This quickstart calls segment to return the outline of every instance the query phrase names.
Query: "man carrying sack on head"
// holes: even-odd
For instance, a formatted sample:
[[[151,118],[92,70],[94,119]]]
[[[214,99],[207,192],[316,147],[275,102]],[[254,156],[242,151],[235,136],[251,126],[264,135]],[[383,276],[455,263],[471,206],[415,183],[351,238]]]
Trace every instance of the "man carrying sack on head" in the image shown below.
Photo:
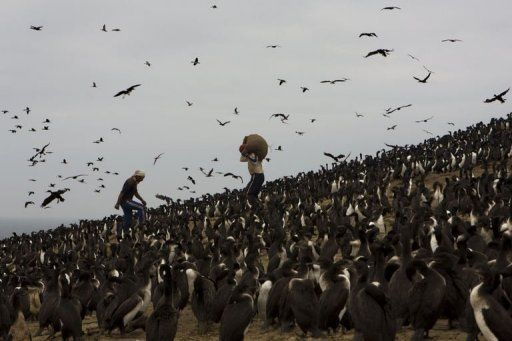
[[[248,163],[248,170],[251,176],[251,179],[246,189],[247,196],[250,203],[254,204],[258,202],[258,196],[261,191],[265,178],[262,163],[268,152],[268,146],[265,140],[261,136],[254,134],[245,137],[242,144],[239,149],[241,154],[240,161]]]

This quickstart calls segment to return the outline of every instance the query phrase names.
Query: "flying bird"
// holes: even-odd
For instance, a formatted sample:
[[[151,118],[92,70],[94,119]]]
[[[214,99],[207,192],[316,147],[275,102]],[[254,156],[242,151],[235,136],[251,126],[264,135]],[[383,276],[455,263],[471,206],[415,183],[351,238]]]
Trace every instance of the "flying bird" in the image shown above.
[[[212,177],[213,171],[213,167],[209,172],[205,172],[205,170],[201,167],[199,168],[202,173],[207,177]]]
[[[191,181],[195,186],[196,182],[195,179],[190,176],[188,176],[187,179],[187,180]]]
[[[382,7],[381,11],[384,10],[401,10],[401,8],[396,6],[388,6],[383,8]]]
[[[199,64],[200,64],[199,59],[197,56],[195,59],[190,62],[195,66]]]
[[[126,89],[118,92],[118,93],[113,96],[115,97],[122,96],[123,99],[126,95],[130,95],[135,89],[136,88],[140,86],[142,84],[135,84],[137,85],[133,85]]]
[[[440,42],[449,42],[453,43],[457,42],[461,42],[463,41],[459,39],[455,39],[451,38],[449,39],[445,39]]]
[[[279,151],[283,151],[282,146],[280,145],[274,150]]]
[[[121,134],[121,130],[119,128],[115,128],[115,127],[110,130],[112,131],[116,131],[120,134]]]
[[[232,112],[236,115],[239,115],[239,112],[238,107],[235,107],[234,110],[234,112]]]
[[[267,45],[266,48],[271,48],[276,49],[274,48],[279,48],[282,46],[278,45]]]
[[[189,105],[189,107],[193,105],[193,102],[187,101],[185,101],[187,105],[188,107]]]
[[[357,118],[364,117],[364,115],[357,112],[355,112],[355,114]]]
[[[269,120],[274,117],[280,117],[282,122],[287,121],[289,118],[290,114],[287,115],[282,113],[275,113],[277,114],[272,114],[269,118]]]
[[[507,100],[503,97],[509,92],[510,88],[508,88],[508,89],[504,91],[497,95],[495,93],[492,98],[484,100],[484,103],[491,103],[497,100],[498,101],[501,103],[503,103]]]
[[[328,80],[324,80],[319,83],[326,83],[333,84],[333,85],[339,82],[345,82],[350,79],[346,78],[341,78],[343,79]]]
[[[108,32],[107,31],[105,23],[100,30],[104,32]]]
[[[148,65],[146,66],[151,67],[151,63],[149,61],[145,61],[145,65]]]
[[[36,31],[41,31],[43,27],[44,26],[30,26],[30,29]]]
[[[279,85],[280,86],[287,82],[286,80],[282,79],[278,79]]]
[[[28,194],[28,196],[34,195],[36,193],[33,191],[29,191]]]
[[[456,125],[452,122],[447,122],[448,125],[454,126]]]
[[[422,79],[419,78],[414,76],[412,77],[420,83],[427,83],[427,81],[431,75],[431,72],[429,72],[427,76],[423,79]]]
[[[364,37],[378,37],[376,33],[372,32],[369,33],[363,32],[364,33],[360,33],[359,38]]]
[[[302,136],[306,133],[303,131],[295,131],[296,134],[300,136]]]
[[[235,179],[239,179],[243,184],[243,180],[242,176],[233,174],[234,173],[229,172],[227,173],[226,174],[225,172],[224,177],[228,177],[229,176]]]
[[[388,114],[388,115],[396,111],[399,111],[404,108],[410,107],[413,105],[411,104],[407,104],[409,105],[405,105],[394,108],[389,108],[386,110],[386,114]]]
[[[31,109],[28,107],[25,107],[27,108],[23,109],[24,113],[25,111],[27,115],[31,112]]]
[[[60,190],[53,192],[54,191],[49,191],[47,192],[51,193],[48,197],[44,199],[43,204],[42,202],[41,207],[44,207],[51,203],[52,201],[57,200],[57,202],[63,202],[66,200],[61,196],[65,193],[70,190],[67,187],[66,189]]]
[[[221,121],[217,119],[216,121],[217,121],[220,126],[224,126],[230,123],[230,121],[221,122]]]
[[[93,88],[97,88],[97,86],[96,82],[93,82],[92,86]]]
[[[24,206],[26,209],[28,205],[34,205],[36,204],[32,201],[28,201],[26,202],[25,202]]]
[[[422,129],[424,132],[430,135],[434,135],[432,132],[428,131],[429,130]]]
[[[323,154],[328,157],[333,159],[335,162],[339,162],[341,158],[342,159],[346,157],[345,156],[344,154],[340,154],[337,156],[334,155],[330,153],[326,152],[323,153]]]
[[[368,54],[363,58],[367,58],[371,56],[379,54],[383,56],[383,57],[387,57],[390,53],[394,51],[393,49],[379,49],[372,51],[368,52]]]
[[[424,119],[415,121],[415,123],[427,123],[429,120],[433,119],[434,116],[430,116],[429,118]]]
[[[72,179],[76,180],[80,177],[89,176],[86,174],[77,174],[79,175],[70,176],[63,179],[63,180]]]
[[[162,153],[158,154],[154,159],[154,163],[153,164],[155,165],[157,161],[161,158],[161,156],[165,154],[166,153]]]
[[[304,92],[309,91],[309,88],[305,87],[300,87],[303,93],[306,93]]]
[[[410,54],[408,54],[409,57],[414,60],[418,61],[420,60],[416,57]]]
[[[116,32],[120,32],[122,30],[118,28],[115,28],[110,31]]]
[[[396,130],[394,129],[398,126],[397,125],[393,125],[393,126],[387,128],[388,132],[390,130]]]
[[[313,118],[314,119],[310,119],[310,123],[315,123],[317,119]]]

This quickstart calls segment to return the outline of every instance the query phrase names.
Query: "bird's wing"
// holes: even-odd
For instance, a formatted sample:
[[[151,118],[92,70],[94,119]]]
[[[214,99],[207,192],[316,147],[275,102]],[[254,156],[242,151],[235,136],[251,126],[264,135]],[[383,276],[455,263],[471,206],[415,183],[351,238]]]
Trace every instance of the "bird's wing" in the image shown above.
[[[127,93],[125,90],[121,90],[123,91],[120,91],[116,94],[113,96],[116,97],[123,95]]]
[[[431,75],[431,72],[429,72],[429,73],[424,80],[425,81],[429,79]]]
[[[422,81],[420,79],[414,76],[413,77],[414,79],[418,81]]]
[[[508,88],[508,89],[499,94],[498,97],[501,97],[505,95],[509,92],[510,88]]]

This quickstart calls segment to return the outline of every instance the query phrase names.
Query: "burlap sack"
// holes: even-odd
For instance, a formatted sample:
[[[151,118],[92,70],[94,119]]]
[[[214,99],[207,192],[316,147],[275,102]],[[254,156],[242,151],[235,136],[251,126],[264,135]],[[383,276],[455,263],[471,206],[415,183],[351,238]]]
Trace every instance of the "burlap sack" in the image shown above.
[[[244,151],[248,153],[253,153],[257,156],[259,160],[263,160],[267,156],[268,152],[268,145],[264,138],[257,134],[252,134],[244,137],[243,142],[246,146]]]

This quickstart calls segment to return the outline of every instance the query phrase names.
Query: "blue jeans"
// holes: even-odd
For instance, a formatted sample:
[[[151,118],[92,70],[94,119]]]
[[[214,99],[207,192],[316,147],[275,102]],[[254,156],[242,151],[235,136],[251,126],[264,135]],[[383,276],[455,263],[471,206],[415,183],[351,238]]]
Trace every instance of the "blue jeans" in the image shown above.
[[[146,214],[145,207],[141,204],[132,200],[130,200],[120,204],[124,214],[123,221],[123,231],[128,232],[131,225],[132,219],[132,215],[133,211],[136,211],[136,216],[139,222],[140,223],[144,223]]]

